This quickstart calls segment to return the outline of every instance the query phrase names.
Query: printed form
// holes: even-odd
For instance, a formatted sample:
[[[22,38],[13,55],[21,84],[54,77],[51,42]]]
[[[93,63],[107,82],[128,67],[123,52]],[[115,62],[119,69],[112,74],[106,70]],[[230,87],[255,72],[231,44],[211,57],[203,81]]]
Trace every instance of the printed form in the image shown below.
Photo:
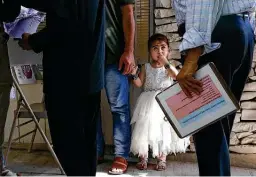
[[[182,127],[184,127],[188,124],[194,121],[198,121],[199,120],[210,111],[216,111],[219,107],[224,105],[226,103],[224,98],[222,96],[218,89],[217,89],[209,75],[208,75],[201,79],[201,80],[203,84],[203,89],[202,93],[198,96],[198,95],[193,94],[193,97],[191,99],[186,96],[182,91],[175,95],[167,99],[166,100],[167,104],[172,111],[174,115],[178,120]]]

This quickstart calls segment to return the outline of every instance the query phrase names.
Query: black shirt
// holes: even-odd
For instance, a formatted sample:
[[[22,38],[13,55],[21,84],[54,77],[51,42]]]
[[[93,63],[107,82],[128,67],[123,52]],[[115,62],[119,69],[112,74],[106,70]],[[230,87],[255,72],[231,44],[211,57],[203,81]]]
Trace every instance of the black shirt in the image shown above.
[[[52,0],[47,3],[47,0],[38,1],[28,0],[22,0],[26,2],[25,7],[33,8],[42,11],[46,12],[46,27],[39,32],[34,34],[29,37],[29,44],[35,52],[44,52],[43,66],[44,72],[44,91],[54,90],[53,83],[59,82],[64,84],[72,81],[73,85],[80,85],[72,88],[74,91],[77,87],[82,92],[89,92],[91,93],[100,91],[103,87],[104,83],[103,84],[105,53],[105,40],[104,36],[105,15],[105,0],[78,0],[74,1],[66,0],[60,1],[56,0]]]
[[[121,56],[123,52],[125,47],[125,43],[123,27],[122,14],[121,7],[125,5],[132,4],[134,4],[134,0],[107,0],[106,3],[106,64],[114,64],[118,63]]]

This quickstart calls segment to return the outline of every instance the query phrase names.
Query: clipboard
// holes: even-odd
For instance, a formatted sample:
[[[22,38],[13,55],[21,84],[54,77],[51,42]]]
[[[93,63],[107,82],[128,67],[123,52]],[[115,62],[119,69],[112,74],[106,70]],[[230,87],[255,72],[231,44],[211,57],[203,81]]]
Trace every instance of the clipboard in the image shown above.
[[[179,137],[182,138],[192,135],[204,128],[220,120],[226,116],[231,114],[235,112],[239,109],[239,103],[234,96],[214,64],[212,63],[208,63],[199,69],[195,74],[195,78],[203,82],[203,92],[199,96],[194,94],[192,98],[188,98],[185,94],[180,87],[178,83],[176,83],[157,94],[155,98],[165,115],[167,119],[172,126]]]

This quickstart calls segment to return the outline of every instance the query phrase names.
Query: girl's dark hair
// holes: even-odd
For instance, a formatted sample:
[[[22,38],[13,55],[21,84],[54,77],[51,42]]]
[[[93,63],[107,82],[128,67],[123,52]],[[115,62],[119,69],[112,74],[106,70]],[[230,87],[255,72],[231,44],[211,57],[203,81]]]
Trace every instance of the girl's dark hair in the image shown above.
[[[168,38],[164,35],[159,33],[157,33],[153,35],[149,38],[148,43],[148,49],[149,51],[152,46],[153,42],[158,41],[162,41],[166,43],[169,48],[169,42]]]

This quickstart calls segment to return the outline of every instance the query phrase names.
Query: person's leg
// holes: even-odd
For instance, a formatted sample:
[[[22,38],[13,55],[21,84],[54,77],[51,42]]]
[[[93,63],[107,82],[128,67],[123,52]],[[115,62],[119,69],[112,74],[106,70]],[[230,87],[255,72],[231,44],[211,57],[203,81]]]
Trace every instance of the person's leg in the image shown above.
[[[66,95],[62,95],[55,92],[50,93],[45,93],[45,102],[48,118],[53,148],[67,176],[68,175],[78,175],[80,172],[81,164],[79,164],[80,158],[84,154],[77,154],[82,150],[79,141],[83,141],[82,133],[83,135],[82,124],[81,119],[79,114],[78,116],[78,109],[76,112],[73,105],[79,105],[68,97],[65,99]],[[48,81],[43,81],[46,83]],[[74,111],[74,114],[72,112]]]
[[[243,62],[239,68],[235,73],[232,80],[231,88],[232,92],[238,101],[239,99],[240,101],[244,88],[244,87],[248,78],[249,73],[251,69],[253,57],[254,47],[254,36],[253,31],[250,30],[251,27],[248,21],[244,23],[246,24],[245,28],[247,28],[248,36],[248,48]],[[234,113],[233,115],[229,116],[229,135],[231,131],[233,126],[235,115]]]
[[[97,152],[98,164],[103,162],[104,158],[104,152],[105,146],[104,148],[105,144],[104,137],[102,129],[102,121],[101,114],[101,110],[99,107],[99,111],[98,111],[96,116],[97,118]]]
[[[129,151],[131,139],[130,113],[129,106],[129,85],[127,76],[122,75],[118,69],[117,65],[113,65],[106,67],[105,76],[105,86],[108,99],[113,117],[113,130],[114,138],[115,152],[115,156],[118,157],[128,158],[129,156]]]
[[[227,122],[227,118],[223,118],[222,121],[219,121],[205,128],[197,133],[193,135],[196,151],[198,165],[199,171],[200,176],[219,176],[221,173],[221,164],[220,159],[225,159],[227,164],[224,164],[226,172],[226,174],[230,174],[229,152],[228,147],[227,141],[225,136],[225,132],[223,128],[222,122]],[[230,85],[231,79],[232,78],[231,73],[231,65],[223,60],[216,60],[217,56],[221,53],[219,48],[218,52],[213,52],[200,58],[199,63],[199,67],[200,67],[209,62],[214,62],[214,63],[218,70],[221,74],[228,85]],[[182,55],[183,61],[186,58]],[[219,59],[223,59],[223,57]]]
[[[200,59],[200,66],[208,62],[214,62],[214,63],[228,85],[231,87],[234,74],[242,63],[244,62],[245,55],[247,50],[248,38],[246,34],[245,34],[247,30],[244,30],[243,23],[239,17],[233,16],[225,17],[220,20],[213,33],[213,42],[221,42],[222,44],[221,48],[201,58]],[[230,129],[228,116],[219,121],[205,128],[199,132],[194,135],[194,140],[195,144],[200,175],[203,176],[231,176],[230,170],[229,147],[229,131]],[[248,68],[243,72],[250,73]],[[244,86],[245,80],[243,80],[241,84]],[[235,39],[236,44],[232,43]],[[229,31],[228,33],[224,31]]]
[[[2,174],[2,170],[4,166],[3,151],[4,135],[4,131],[7,115],[8,110],[9,106],[10,95],[11,85],[6,85],[5,87],[1,86],[0,87],[0,161],[1,165],[0,168],[1,172],[0,174]]]
[[[94,94],[90,96],[83,97],[81,94],[71,91],[72,89],[65,89],[54,92],[46,93],[45,98],[46,107],[48,115],[50,130],[52,139],[53,147],[59,160],[62,165],[66,175],[77,176],[95,176],[96,172],[96,123],[97,119],[96,114],[99,109],[100,93]],[[59,87],[56,85],[57,89]]]
[[[10,174],[15,175],[17,175],[6,168],[5,163],[5,161],[3,155],[4,132],[5,125],[9,106],[10,98],[10,93],[13,81],[12,80],[9,62],[7,45],[6,44],[6,40],[3,36],[3,30],[4,29],[0,28],[0,172],[1,176],[10,175]]]
[[[212,125],[211,125],[197,133],[193,136],[196,150],[198,164],[199,168],[199,172],[200,176],[219,176],[223,175],[226,176],[230,176],[230,169],[229,154],[227,142],[223,129],[221,121],[216,123]],[[224,164],[221,163],[221,159],[224,159],[226,163]],[[226,169],[221,169],[221,168],[225,168]]]
[[[127,76],[123,75],[122,74],[118,69],[118,65],[107,65],[105,71],[105,87],[108,100],[111,110],[113,118],[113,132],[115,151],[115,157],[120,157],[126,159],[129,157],[130,146],[131,142],[131,133],[130,118],[129,95],[129,85]]]
[[[84,167],[85,165],[85,172],[82,174],[90,176],[94,176],[96,175],[97,155],[97,150],[96,152],[97,144],[96,138],[97,130],[97,124],[98,120],[97,113],[99,112],[100,108],[100,99],[101,95],[100,92],[88,96],[88,109],[89,107],[88,117],[86,117],[85,122],[85,128],[84,126],[85,134],[84,141],[86,142],[85,146],[87,147],[84,149],[85,153],[85,159],[83,159],[83,162],[85,162]]]
[[[5,166],[5,161],[3,153],[4,134],[5,125],[10,101],[10,93],[12,85],[10,84],[6,84],[5,86],[1,85],[4,83],[0,83],[0,121],[0,172],[1,176],[19,176],[20,174],[12,172],[12,171]],[[1,75],[1,70],[0,73]]]
[[[230,170],[229,153],[227,141],[224,128],[222,122],[227,122],[227,118],[223,118],[222,120],[215,123],[205,128],[197,133],[193,135],[195,145],[200,176],[216,176],[225,175],[230,176]],[[232,76],[231,69],[231,65],[227,62],[219,60],[214,60],[211,56],[219,57],[222,56],[222,60],[224,57],[221,51],[212,53],[210,56],[206,56],[200,59],[201,66],[209,61],[214,62],[215,65],[220,73],[223,77],[227,84],[230,85]],[[226,163],[222,165],[220,161],[224,159]],[[224,167],[225,169],[225,174],[222,174],[223,170],[220,169]]]

